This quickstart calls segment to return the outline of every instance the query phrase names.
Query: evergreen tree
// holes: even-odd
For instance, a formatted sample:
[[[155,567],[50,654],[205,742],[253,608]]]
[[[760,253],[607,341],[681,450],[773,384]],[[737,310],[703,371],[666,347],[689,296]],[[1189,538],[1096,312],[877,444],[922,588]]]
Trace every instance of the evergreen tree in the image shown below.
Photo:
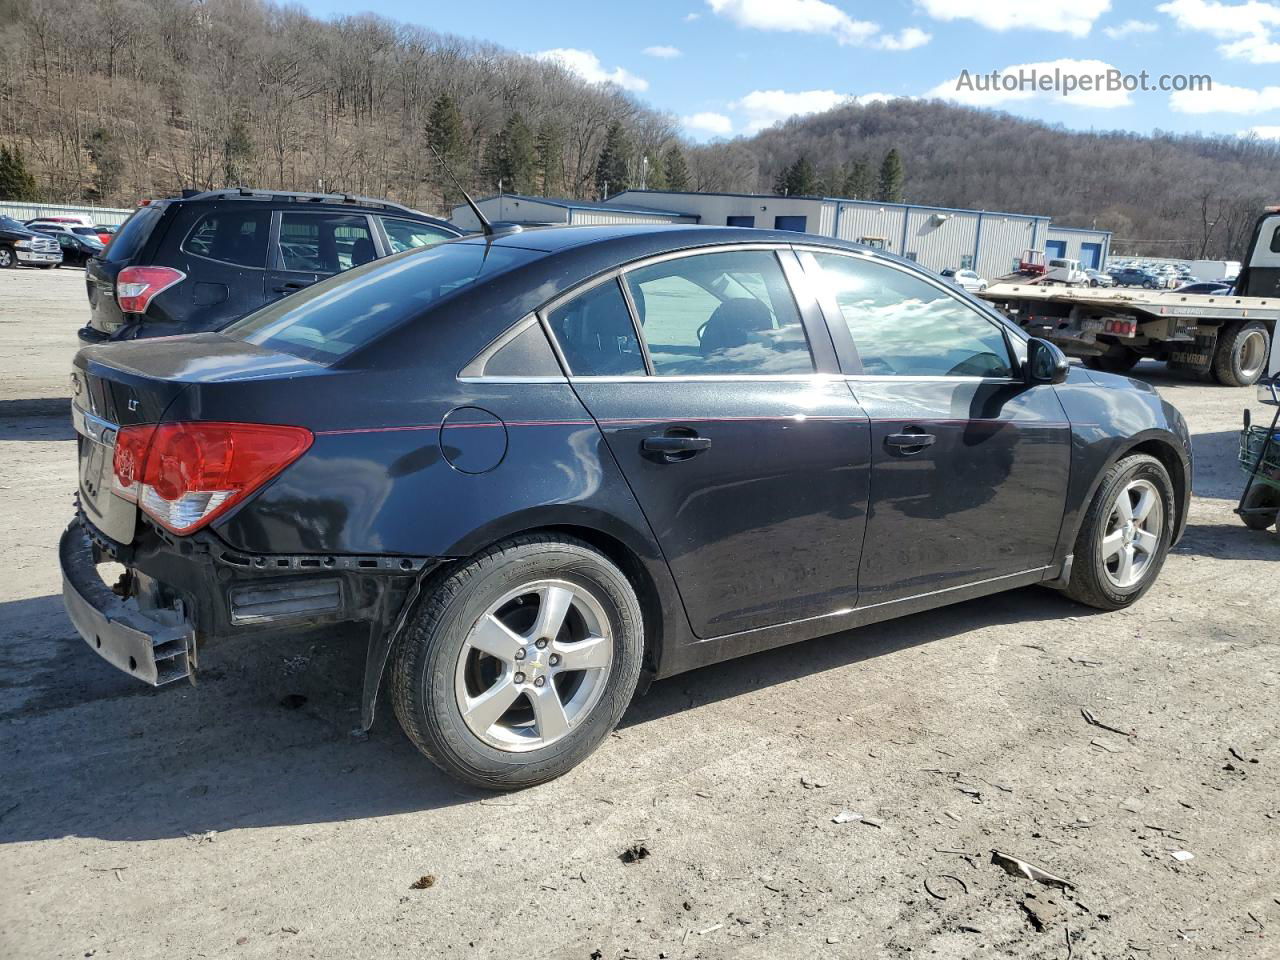
[[[668,187],[662,153],[655,155],[645,154],[643,161],[645,168],[645,175],[643,183],[644,188],[652,190],[667,190]]]
[[[662,167],[667,190],[678,191],[686,191],[690,189],[690,171],[685,157],[678,144],[673,143],[667,149],[662,158]]]
[[[629,162],[631,147],[622,124],[615,120],[608,129],[605,142],[596,164],[595,173],[595,184],[597,195],[601,199],[629,188]]]
[[[772,189],[774,194],[780,196],[788,195],[789,191],[789,178],[791,166],[785,166],[777,172],[774,178]]]
[[[97,169],[95,180],[97,197],[102,197],[114,194],[120,182],[124,167],[124,157],[117,137],[105,128],[98,128],[92,132],[88,139],[87,148],[89,155]]]
[[[869,163],[864,158],[859,158],[848,164],[840,191],[841,196],[849,198],[866,200],[871,198],[875,187]]]
[[[559,127],[552,123],[546,122],[539,126],[535,143],[536,188],[545,196],[556,196],[563,192],[563,136]]]
[[[244,184],[249,177],[245,168],[246,162],[252,157],[253,147],[246,124],[243,119],[237,118],[231,124],[224,139],[223,148],[223,183],[228,186]]]
[[[805,155],[801,155],[787,171],[786,176],[786,192],[788,196],[797,196],[812,195],[817,192],[817,180],[814,168]]]
[[[435,149],[453,174],[461,183],[466,184],[468,177],[465,131],[461,114],[451,97],[446,93],[442,93],[433,101],[427,120],[425,133],[428,146]],[[432,153],[429,159],[429,174],[427,179],[437,185],[444,207],[449,208],[462,201],[448,173],[441,166]]]
[[[902,203],[903,189],[904,172],[901,159],[896,149],[890,149],[884,158],[880,168],[877,199],[883,202]]]
[[[491,162],[487,172],[494,188],[500,184],[504,193],[528,193],[534,191],[538,160],[533,133],[521,115],[513,113],[509,117],[502,130],[491,145]]]
[[[7,147],[0,145],[0,200],[28,201],[37,199],[37,190],[34,178],[26,169],[21,150],[15,146],[11,152]]]

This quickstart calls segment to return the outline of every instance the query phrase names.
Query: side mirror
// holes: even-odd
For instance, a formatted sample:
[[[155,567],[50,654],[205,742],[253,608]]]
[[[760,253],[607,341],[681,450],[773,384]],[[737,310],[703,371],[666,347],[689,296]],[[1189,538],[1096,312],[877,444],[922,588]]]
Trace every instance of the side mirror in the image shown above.
[[[1065,354],[1055,345],[1045,340],[1037,338],[1030,338],[1027,345],[1027,359],[1024,369],[1024,379],[1029,385],[1040,384],[1058,384],[1066,381],[1069,371],[1069,362]]]

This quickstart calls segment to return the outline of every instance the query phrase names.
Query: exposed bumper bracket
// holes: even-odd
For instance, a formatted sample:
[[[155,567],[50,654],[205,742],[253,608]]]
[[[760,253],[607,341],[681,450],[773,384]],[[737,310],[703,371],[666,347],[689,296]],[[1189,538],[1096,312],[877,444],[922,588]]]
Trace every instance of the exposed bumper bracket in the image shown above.
[[[92,649],[119,669],[154,686],[193,676],[196,664],[196,644],[194,628],[182,609],[140,609],[135,598],[125,599],[117,596],[97,574],[94,548],[78,519],[71,523],[60,538],[59,556],[63,579],[64,605],[73,624]]]

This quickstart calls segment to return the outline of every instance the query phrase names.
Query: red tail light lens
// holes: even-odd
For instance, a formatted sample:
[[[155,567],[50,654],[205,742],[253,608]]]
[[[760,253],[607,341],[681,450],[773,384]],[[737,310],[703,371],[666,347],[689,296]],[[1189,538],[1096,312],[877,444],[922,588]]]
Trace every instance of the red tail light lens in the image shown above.
[[[116,493],[137,503],[141,509],[175,534],[188,534],[202,527],[240,502],[302,455],[313,442],[312,432],[302,427],[218,422],[191,422],[124,427],[118,433],[113,464]]]
[[[167,267],[141,266],[131,266],[121,270],[116,279],[116,300],[121,311],[127,313],[144,313],[154,297],[185,279],[186,274],[181,271]]]

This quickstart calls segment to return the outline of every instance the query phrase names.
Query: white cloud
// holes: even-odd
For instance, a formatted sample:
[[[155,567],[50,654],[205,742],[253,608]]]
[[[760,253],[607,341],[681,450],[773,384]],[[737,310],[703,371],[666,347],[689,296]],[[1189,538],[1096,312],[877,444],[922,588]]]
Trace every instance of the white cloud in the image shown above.
[[[682,56],[682,52],[678,47],[667,45],[657,45],[644,48],[643,52],[645,55],[661,59],[673,59]]]
[[[881,26],[874,22],[854,19],[838,7],[823,0],[706,0],[714,14],[722,16],[742,27],[766,31],[807,33],[832,36],[840,45],[870,45],[893,51],[909,50],[927,43],[932,37],[918,28],[906,28],[898,36],[882,34]]]
[[[1097,60],[1058,59],[1060,60],[1011,65],[999,70],[1000,80],[992,82],[990,72],[969,75],[964,89],[959,89],[963,74],[937,85],[927,95],[973,106],[990,107],[1007,103],[1035,100],[1064,103],[1074,106],[1098,109],[1107,109],[1127,106],[1132,102],[1128,93],[1122,90],[1110,91],[1103,89],[1074,89],[1065,96],[1057,90],[1044,90],[1039,84],[1058,75],[1065,79],[1073,78],[1080,84],[1087,78],[1092,86],[1097,86],[1097,79],[1116,69],[1110,64]],[[1037,77],[1035,84],[1004,85],[1009,79]]]
[[[531,54],[535,59],[556,63],[590,83],[612,83],[628,91],[641,92],[648,88],[648,81],[627,71],[620,66],[610,71],[606,69],[595,54],[590,51],[570,48],[557,48]]]
[[[1257,125],[1238,132],[1238,136],[1245,138],[1254,137],[1265,140],[1280,140],[1280,126]]]
[[[1117,40],[1129,35],[1150,33],[1158,31],[1158,27],[1155,23],[1133,19],[1129,19],[1118,25],[1105,27],[1102,32],[1110,39]]]
[[[914,49],[929,43],[932,38],[929,33],[914,27],[904,28],[898,35],[888,34],[881,35],[874,44],[881,49],[895,51],[904,51]]]
[[[687,13],[683,19],[686,22],[693,22],[700,19],[700,13],[696,12]]]
[[[991,30],[1034,29],[1064,33],[1079,37],[1087,36],[1096,20],[1110,8],[1110,0],[1044,0],[1031,5],[1021,0],[918,0],[921,7],[932,17],[945,21],[970,19]]]
[[[1219,84],[1215,84],[1212,89],[1206,90],[1175,92],[1170,95],[1170,108],[1176,112],[1194,114],[1234,113],[1241,114],[1255,114],[1280,109],[1280,85],[1256,89]]]
[[[715,112],[701,112],[680,118],[684,127],[692,132],[705,134],[713,136],[728,136],[732,131],[732,121],[728,116]]]
[[[861,105],[895,99],[894,95],[883,93],[872,93],[856,96],[831,90],[790,91],[776,90],[756,90],[729,104],[730,108],[745,115],[742,127],[749,133],[753,133],[793,116],[800,116],[825,111],[846,103],[853,103]]]
[[[1159,12],[1168,14],[1181,29],[1207,34],[1224,41],[1217,49],[1223,56],[1256,64],[1280,63],[1280,43],[1275,34],[1280,25],[1280,5],[1251,0],[1241,3],[1222,3],[1215,0],[1171,0],[1156,7]]]

